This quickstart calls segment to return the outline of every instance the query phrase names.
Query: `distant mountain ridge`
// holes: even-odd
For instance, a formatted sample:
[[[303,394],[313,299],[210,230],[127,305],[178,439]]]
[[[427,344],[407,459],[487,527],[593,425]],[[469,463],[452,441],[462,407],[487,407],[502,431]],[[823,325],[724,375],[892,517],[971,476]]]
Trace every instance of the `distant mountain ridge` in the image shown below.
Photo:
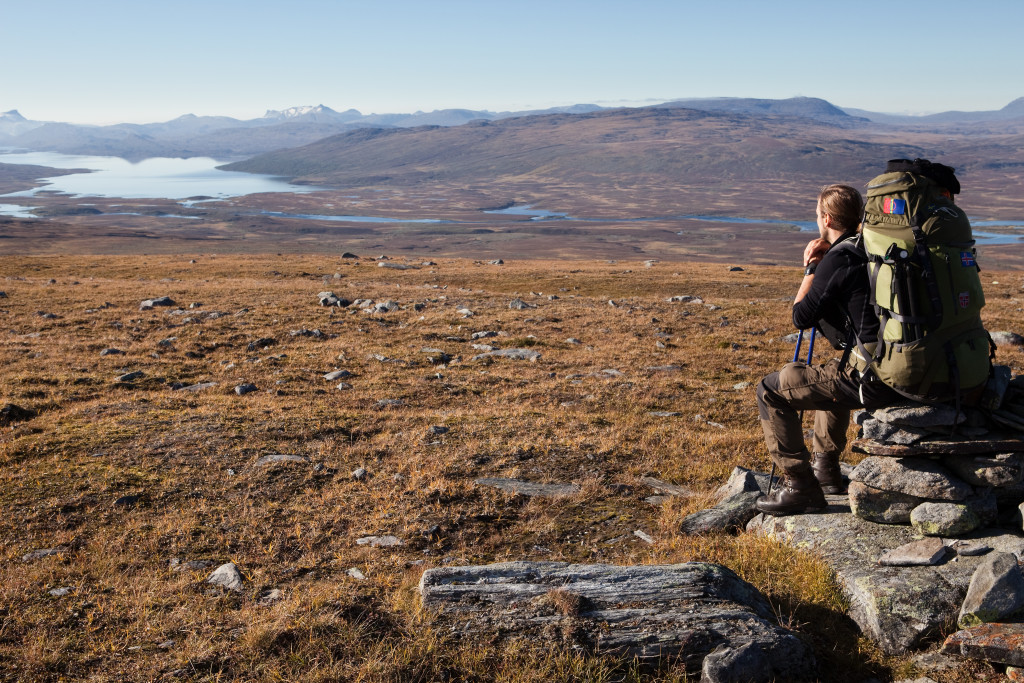
[[[557,114],[584,115],[617,110],[592,104],[581,104],[547,109],[512,112],[460,109],[449,109],[407,114],[363,114],[354,108],[339,112],[322,104],[267,111],[261,118],[242,120],[229,117],[184,115],[162,123],[92,126],[28,120],[16,110],[0,113],[0,146],[39,151],[118,156],[133,160],[156,156],[188,157],[207,156],[223,159],[240,159],[277,150],[297,147],[362,128],[399,129],[424,126],[451,127],[479,122]],[[971,133],[1024,132],[1024,98],[1019,98],[997,111],[961,112],[957,111],[923,116],[902,116],[838,107],[825,100],[811,97],[795,97],[786,99],[726,98],[681,99],[643,107],[617,108],[638,111],[653,109],[684,109],[761,118],[791,118],[794,129],[822,123],[849,129],[886,127],[920,131]]]

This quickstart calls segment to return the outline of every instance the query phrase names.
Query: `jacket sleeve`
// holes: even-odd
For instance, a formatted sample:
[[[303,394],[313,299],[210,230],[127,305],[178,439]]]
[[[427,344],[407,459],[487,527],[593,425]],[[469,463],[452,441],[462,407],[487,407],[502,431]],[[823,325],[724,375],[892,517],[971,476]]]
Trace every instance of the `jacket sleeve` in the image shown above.
[[[836,285],[841,281],[841,265],[835,255],[830,253],[825,256],[816,269],[814,279],[804,298],[794,304],[792,312],[793,323],[797,329],[805,329],[813,327],[835,303],[836,291]]]

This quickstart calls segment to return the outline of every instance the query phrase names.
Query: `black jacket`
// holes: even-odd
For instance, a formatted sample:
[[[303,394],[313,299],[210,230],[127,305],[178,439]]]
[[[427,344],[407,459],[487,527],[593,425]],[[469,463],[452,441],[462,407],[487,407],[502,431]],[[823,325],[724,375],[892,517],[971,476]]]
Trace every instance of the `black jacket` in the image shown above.
[[[868,278],[867,257],[856,232],[848,232],[832,245],[816,268],[813,282],[805,297],[793,306],[793,323],[799,329],[817,327],[836,349],[845,348],[850,338],[851,325],[862,343],[869,344],[876,341],[879,327],[878,318],[873,306]]]

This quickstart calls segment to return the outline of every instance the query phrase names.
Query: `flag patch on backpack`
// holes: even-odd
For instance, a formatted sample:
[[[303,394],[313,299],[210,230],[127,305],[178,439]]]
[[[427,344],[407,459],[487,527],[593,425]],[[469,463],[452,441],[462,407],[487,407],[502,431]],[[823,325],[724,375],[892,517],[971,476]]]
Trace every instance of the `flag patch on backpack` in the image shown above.
[[[894,214],[901,215],[906,213],[906,200],[898,198],[888,197],[884,199],[883,206],[883,213],[888,214]]]
[[[960,256],[962,267],[976,267],[976,262],[974,256],[972,252],[961,251]]]
[[[970,294],[967,292],[960,292],[958,297],[959,303],[960,308],[965,309],[970,306]]]

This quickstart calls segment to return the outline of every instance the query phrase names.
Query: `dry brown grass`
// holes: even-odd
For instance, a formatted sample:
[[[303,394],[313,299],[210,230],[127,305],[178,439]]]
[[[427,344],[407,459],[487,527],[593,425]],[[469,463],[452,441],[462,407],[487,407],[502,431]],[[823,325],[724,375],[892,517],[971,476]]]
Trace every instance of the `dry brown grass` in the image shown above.
[[[415,583],[428,566],[521,559],[626,564],[709,560],[724,563],[767,593],[783,621],[809,637],[824,668],[851,680],[905,673],[907,664],[880,656],[844,619],[842,600],[822,562],[774,542],[746,536],[682,537],[676,530],[683,517],[706,503],[734,466],[768,467],[754,408],[753,383],[790,357],[788,309],[797,269],[753,266],[737,273],[719,265],[533,261],[496,266],[459,259],[405,272],[315,256],[189,256],[77,257],[7,257],[0,301],[2,401],[37,411],[36,418],[3,428],[0,452],[0,680],[154,680],[174,672],[193,680],[538,681],[683,680],[680,669],[533,648],[516,642],[465,643],[434,627],[418,608]],[[1020,273],[985,273],[989,329],[1015,329],[1024,295]],[[581,484],[581,493],[560,499],[525,499],[473,484],[484,475]],[[172,572],[170,559],[235,562],[247,577],[244,591],[226,595],[203,582],[210,570]],[[500,347],[527,345],[543,354],[539,361],[472,361],[471,332],[501,330]],[[352,299],[396,300],[403,310],[377,315],[319,307],[314,296],[325,288]],[[639,479],[647,474],[694,488],[700,495],[655,507]],[[165,309],[138,311],[140,300],[163,295],[202,307],[175,315]],[[257,458],[274,452],[307,456],[310,464],[256,467]],[[360,536],[396,534],[406,545],[388,549],[357,545]],[[339,391],[321,375],[339,368],[351,371],[351,390]],[[430,366],[424,347],[441,348],[456,359],[446,367]],[[998,360],[1024,372],[1024,353],[1013,349]],[[679,293],[701,296],[709,306],[665,302]],[[58,547],[60,554],[25,563],[23,554]],[[132,384],[115,384],[114,377],[138,369],[146,375]],[[194,393],[169,387],[206,381],[217,386]],[[518,312],[507,305],[517,295],[538,307]],[[328,339],[289,335],[300,328],[321,330]],[[260,391],[236,397],[233,386],[253,382]],[[639,528],[658,539],[651,547],[632,535]],[[134,507],[112,504],[126,494],[141,496]],[[250,341],[274,338],[267,349],[248,351]],[[284,598],[266,605],[261,598],[276,587]],[[361,466],[370,476],[358,482],[349,474]],[[433,424],[450,427],[442,436],[427,434]],[[681,418],[654,417],[658,410],[681,412]],[[401,406],[377,407],[381,399],[401,399]],[[65,586],[71,593],[56,598],[47,591]],[[610,367],[622,376],[593,376]],[[99,356],[109,346],[126,354]],[[677,373],[646,368],[679,366]]]

